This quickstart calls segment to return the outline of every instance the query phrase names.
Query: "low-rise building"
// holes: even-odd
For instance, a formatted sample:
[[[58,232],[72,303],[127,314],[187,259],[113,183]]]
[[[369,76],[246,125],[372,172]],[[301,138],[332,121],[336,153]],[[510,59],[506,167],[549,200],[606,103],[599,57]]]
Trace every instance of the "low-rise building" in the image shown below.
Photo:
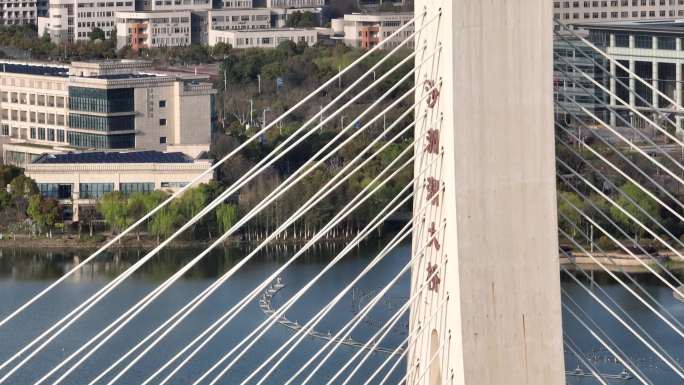
[[[189,10],[194,11],[208,10],[213,8],[212,0],[146,0],[135,9],[138,11],[185,11]]]
[[[182,153],[165,153],[154,151],[136,152],[101,152],[57,154],[43,154],[26,166],[25,174],[35,180],[43,197],[58,199],[68,212],[73,213],[73,220],[78,221],[81,207],[95,205],[104,194],[114,191],[121,191],[125,196],[137,192],[145,193],[160,190],[172,193],[187,185],[211,168],[211,161],[203,159],[195,159]],[[212,172],[200,178],[199,183],[208,183],[213,177]]]
[[[353,47],[369,49],[374,47],[381,42],[386,40],[401,27],[410,22],[413,18],[413,12],[402,12],[400,13],[383,13],[349,14],[344,16],[344,28],[345,44]],[[391,49],[396,47],[403,41],[409,37],[415,30],[414,26],[410,25],[394,37],[385,43],[383,49]],[[414,48],[413,40],[406,44],[407,48]]]
[[[219,6],[216,8],[233,8],[246,9],[254,7],[253,0],[218,0],[220,1],[213,3]]]
[[[136,51],[143,49],[163,47],[172,47],[185,46],[191,43],[191,11],[149,11],[147,12],[116,12],[117,49],[121,49],[125,46],[129,46]]]
[[[38,10],[36,0],[0,0],[0,25],[10,25],[33,24],[34,25]]]
[[[225,9],[208,11],[208,30],[238,30],[269,29],[271,26],[271,12],[267,9],[255,8],[257,9]]]
[[[76,62],[67,67],[45,64],[6,62],[0,65],[0,141],[3,145],[3,161],[22,167],[35,156],[45,153],[48,147],[58,152],[91,150],[138,149],[165,151],[181,151],[193,156],[208,150],[215,121],[214,97],[215,91],[207,76],[184,74],[160,73],[152,71],[150,62],[125,61]]]
[[[229,31],[209,30],[209,45],[212,46],[218,43],[226,43],[237,49],[252,48],[274,48],[285,41],[292,41],[296,43],[305,43],[311,46],[318,42],[318,35],[316,30],[310,29],[282,28],[276,29],[250,30],[235,30]]]

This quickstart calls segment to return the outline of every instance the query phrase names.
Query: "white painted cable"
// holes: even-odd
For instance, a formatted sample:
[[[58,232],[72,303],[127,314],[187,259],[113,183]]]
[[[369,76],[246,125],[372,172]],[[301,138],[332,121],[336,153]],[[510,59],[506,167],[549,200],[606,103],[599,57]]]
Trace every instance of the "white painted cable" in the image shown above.
[[[627,369],[641,382],[645,385],[653,385],[646,377],[633,368],[627,361],[627,360],[620,355],[608,344],[592,329],[587,325],[585,321],[580,318],[573,310],[568,307],[565,303],[561,302],[562,307],[586,329],[594,339],[595,339],[607,350]]]
[[[580,180],[612,205],[619,210],[631,220],[642,228],[667,248],[681,259],[684,260],[684,256],[676,249],[666,242],[649,227],[645,225],[627,210],[616,202],[610,197],[585,178],[575,170],[566,164],[563,160],[556,156],[556,161],[567,169]],[[682,285],[681,281],[677,282]]]
[[[616,281],[622,286],[643,304],[648,308],[657,316],[678,334],[684,339],[684,333],[658,311],[654,308],[637,293],[631,288],[614,273],[609,269],[598,259],[590,253],[587,253],[585,249],[581,248],[582,251],[595,263],[600,267]],[[559,233],[560,231],[566,238],[570,236],[559,228]],[[566,203],[571,204],[568,200]]]
[[[179,230],[149,253],[116,279],[102,289],[94,296],[84,303],[89,303],[77,316],[72,319],[59,331],[23,360],[2,378],[0,378],[0,383],[4,382],[7,378],[23,365],[39,351],[76,320],[81,316],[122,281],[129,276],[161,249],[167,245],[173,238],[189,227],[199,218],[222,202],[225,197],[232,195],[235,191],[228,190],[194,217],[191,221],[184,224]],[[21,354],[40,340],[45,335],[59,326],[64,319],[52,327],[46,332],[23,349],[2,365],[0,365],[0,369],[13,361]],[[370,107],[371,109],[378,104],[403,82],[401,80],[396,84]],[[287,152],[287,151],[278,154],[276,158],[268,162],[260,171],[268,167]],[[317,129],[315,127],[309,134],[299,139],[289,147],[293,148],[310,135]],[[370,87],[363,92],[355,96],[348,104],[350,104],[370,89]],[[374,84],[380,84],[378,83],[391,73],[389,72],[378,79]],[[252,217],[250,216],[243,218],[243,223]],[[200,260],[196,258],[191,264],[193,265]],[[401,63],[393,68],[398,69]],[[345,130],[351,129],[350,124]],[[416,69],[409,71],[409,75]],[[265,206],[264,201],[260,207]],[[142,301],[147,300],[151,294]],[[189,268],[181,271],[186,272]],[[179,278],[177,273],[174,277]],[[325,147],[321,152],[327,150]],[[407,80],[407,76],[402,79]],[[213,247],[219,243],[214,243]]]
[[[435,352],[430,358],[425,368],[420,374],[418,379],[413,383],[420,384],[425,376],[430,370],[435,360],[439,356],[444,353],[443,351],[446,346],[447,341],[443,341],[440,345]],[[407,373],[396,385],[400,385],[406,383],[408,379],[409,375],[408,370]],[[384,382],[380,384],[380,385],[384,385]]]
[[[681,164],[676,160],[666,151],[665,151],[640,130],[630,123],[616,112],[615,113],[618,119],[622,121],[649,144],[659,150],[661,153],[681,170],[684,171],[684,165]],[[582,89],[586,95],[595,100],[597,104],[605,106],[609,110],[614,111],[613,107],[607,105],[581,83],[577,83]],[[673,137],[669,132],[661,127],[656,123],[649,120],[649,121],[657,130],[662,131]],[[633,148],[638,148],[638,146],[625,139],[621,134],[617,135],[628,145]],[[571,102],[578,106],[584,111],[586,108],[578,103],[574,98],[570,98]],[[636,114],[640,116],[645,116],[633,107],[628,106],[628,109],[635,111]],[[684,146],[681,142],[677,141],[680,146]],[[567,95],[568,94],[561,91],[559,93]],[[625,102],[618,98],[618,100],[624,103]],[[560,72],[566,73],[565,71],[561,70]],[[591,114],[592,118],[594,118],[594,114]],[[616,131],[612,128],[611,126],[611,131]],[[583,73],[583,75],[588,77],[589,76]],[[608,125],[604,123],[603,125]]]
[[[578,279],[571,274],[566,274],[569,276],[595,301],[607,312],[654,354],[666,365],[676,373],[680,378],[684,379],[684,372],[683,372],[667,358],[661,354],[659,350],[654,348],[649,342],[621,317],[609,306],[594,293],[589,289]]]
[[[71,269],[54,282],[27,301],[0,321],[0,328],[14,318],[69,277],[120,240],[125,236],[184,193],[208,175],[212,173],[224,163],[279,123],[285,118],[315,97],[360,63],[378,51],[388,42],[401,33],[418,19],[418,15],[393,32],[391,36],[377,44],[318,88],[262,129],[224,157],[215,163],[207,170],[201,173],[187,184],[145,215],[105,244],[92,254]],[[400,42],[396,48],[378,62],[373,68],[380,65],[395,52],[401,48],[418,33],[438,19],[439,15],[430,19],[406,39]],[[325,113],[329,107],[339,100],[335,99],[301,127],[307,127]],[[367,77],[368,73],[362,76],[359,81]],[[423,12],[423,18],[427,13]],[[353,88],[349,87],[345,92]]]
[[[327,149],[323,149],[318,152],[314,157],[314,159],[325,152],[326,156],[321,160],[317,161],[312,167],[308,167],[308,165],[303,165],[305,166],[301,167],[306,169],[306,173],[298,176],[294,175],[289,178],[280,186],[288,185],[291,186],[295,183],[302,179],[304,177],[309,173],[313,171],[314,168],[319,166],[324,163],[324,161],[332,156],[340,149],[345,145],[348,143],[355,137],[364,131],[365,131],[365,129],[371,125],[373,121],[371,121],[363,127],[357,131],[349,138],[342,143],[337,145],[336,149],[335,149],[327,153]],[[103,333],[107,331],[117,324],[124,316],[127,316],[127,314],[117,319],[114,323],[110,323],[110,325],[104,330],[99,334],[94,337],[85,345],[80,348],[79,351],[78,351],[71,355],[74,356],[84,349],[86,347],[93,343],[95,339],[100,337]],[[275,196],[272,195],[266,198],[267,199],[271,200],[275,199],[280,195],[286,191],[281,188],[273,192],[272,194],[277,193],[275,194],[279,194]],[[224,237],[218,239],[214,244],[209,250],[215,246],[223,242],[223,238],[224,240],[226,236],[224,233]],[[50,376],[50,375],[56,371],[60,367],[55,367],[52,371],[45,376],[46,377]],[[156,296],[155,296],[145,301],[148,303],[156,298]],[[287,223],[290,224],[294,222],[294,218],[295,219],[299,217],[291,217],[292,220]],[[141,310],[137,310],[131,317],[133,317],[138,314]],[[359,156],[350,164],[352,164],[361,157]],[[242,223],[239,223],[235,225],[238,227],[242,225]],[[313,198],[309,201],[314,201],[316,197],[311,197]],[[114,333],[119,330],[121,330],[119,326]],[[364,154],[368,148],[367,148],[361,153]],[[213,285],[212,284],[212,288],[217,288],[217,286]],[[407,113],[403,114],[402,113],[402,117],[407,115],[405,114]],[[66,360],[69,360],[74,357],[70,357],[70,358]],[[329,182],[326,186],[330,186]],[[130,317],[126,322],[130,321]],[[80,362],[83,362],[83,357]],[[254,208],[257,209],[262,206],[258,206],[260,207]],[[286,226],[282,229],[284,230],[287,226]],[[339,184],[335,186],[335,187],[339,186]],[[386,109],[393,107],[391,106]],[[393,124],[392,126],[392,127],[396,124]],[[98,347],[102,345],[101,343]],[[341,175],[341,173],[337,175]],[[358,168],[357,170],[354,171],[358,171]],[[268,239],[272,239],[272,236],[271,238]],[[335,141],[334,139],[333,142]],[[91,353],[93,352],[92,350]],[[103,374],[102,372],[101,375]]]
[[[600,373],[583,357],[581,355],[578,350],[575,349],[571,344],[575,346],[573,341],[568,338],[570,337],[566,335],[565,338],[566,346],[575,356],[592,374],[602,385],[609,385]]]
[[[618,268],[621,274],[625,275],[633,285],[637,287],[646,298],[657,306],[660,310],[662,314],[666,314],[680,329],[684,329],[684,326],[655,298],[635,279],[623,267],[616,263],[612,257],[603,250],[600,246],[596,245],[597,250],[612,263],[614,267]],[[665,349],[660,346],[656,340],[650,336],[647,331],[640,326],[637,321],[632,318],[630,314],[626,311],[606,292],[602,288],[582,267],[573,261],[573,265],[589,279],[594,282],[594,286],[598,287],[601,292],[631,321],[641,329],[642,333],[648,336],[653,344],[656,345],[664,351]],[[590,240],[589,236],[583,231],[565,215],[559,212],[559,217],[570,224],[575,231],[582,235],[586,240]],[[583,254],[588,254],[585,248],[573,237],[568,237],[567,233],[563,232],[568,240],[570,240]],[[561,252],[572,261],[573,256],[561,248]],[[656,316],[660,315],[655,313]]]
[[[164,323],[136,346],[123,356],[115,363],[99,376],[91,383],[94,383],[109,372],[113,367],[117,366],[120,362],[131,354],[141,346],[147,343],[148,339],[168,325],[174,317],[172,317]],[[355,173],[369,161],[383,151],[388,145],[396,140],[402,135],[405,130],[403,130],[390,141],[381,147],[376,153],[366,160],[350,173],[351,176]],[[305,247],[301,250],[282,267],[272,274],[271,278],[264,281],[265,282],[269,282],[276,278],[284,269],[296,260],[301,253],[309,247],[306,244]],[[243,306],[240,304],[245,304],[256,296],[265,289],[265,284],[264,283],[253,290],[251,294],[246,297],[239,303],[235,306]],[[194,341],[190,344],[185,346],[183,350],[176,356],[172,359],[166,362],[160,370],[152,376],[147,379],[144,383],[146,383],[156,376],[160,371],[164,369],[178,358],[180,354],[191,347],[196,342]],[[368,189],[370,185],[374,185],[375,181],[379,179],[384,173],[392,167],[396,161],[395,159],[387,168],[376,177],[373,183],[366,187],[364,189],[360,194],[364,193]],[[254,250],[251,252],[254,254],[270,240],[270,236]],[[334,190],[339,184],[335,186],[322,188],[321,190]],[[344,208],[339,214],[331,220],[331,224],[335,220],[344,212]],[[191,306],[189,305],[180,310],[176,315],[178,315]],[[220,284],[225,280],[221,279],[220,278],[213,286]],[[348,168],[347,166],[337,175],[341,175]],[[399,160],[404,153],[403,152],[397,158]],[[323,230],[331,228],[325,226]],[[352,202],[353,204],[356,200],[356,196]],[[274,233],[275,234],[279,233],[277,229]],[[174,328],[178,321],[171,327]],[[252,254],[251,254],[246,257],[251,258]],[[350,207],[351,203],[346,206]],[[155,345],[158,341],[153,342]],[[354,164],[353,160],[350,164]],[[409,127],[410,127],[414,124],[412,123]],[[206,291],[202,294],[205,295]]]
[[[576,38],[580,40],[589,47],[609,61],[626,72],[632,77],[646,86],[680,110],[684,109],[667,95],[639,76],[614,58],[609,55],[585,38],[573,31],[561,22],[558,20],[554,19],[554,22],[570,33]]]

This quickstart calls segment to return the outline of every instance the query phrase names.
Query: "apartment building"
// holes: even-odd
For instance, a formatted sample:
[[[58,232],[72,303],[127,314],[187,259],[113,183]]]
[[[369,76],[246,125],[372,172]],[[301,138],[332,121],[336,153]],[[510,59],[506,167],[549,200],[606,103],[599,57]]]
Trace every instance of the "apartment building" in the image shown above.
[[[310,8],[323,7],[325,4],[325,0],[266,0],[266,8]]]
[[[67,151],[134,149],[162,151],[178,151],[193,156],[208,150],[215,121],[214,102],[215,91],[205,76],[156,73],[151,70],[150,63],[135,61],[108,61],[104,62],[75,62],[67,67],[44,64],[7,62],[2,64],[0,75],[0,141],[3,145],[4,162],[22,167],[44,153],[61,153]]]
[[[684,0],[601,0],[564,1],[554,0],[553,4],[554,10],[554,17],[566,23],[576,23],[599,22],[627,20],[667,19],[684,18]]]
[[[208,30],[240,30],[267,29],[271,28],[271,12],[267,9],[255,8],[257,9],[225,9],[208,11]]]
[[[104,31],[106,38],[111,38],[115,25],[115,12],[135,11],[134,0],[103,1],[99,0],[50,0],[48,17],[38,17],[38,35],[48,34],[54,42],[65,41],[88,40],[93,29],[98,27]]]
[[[386,40],[401,27],[410,22],[413,18],[413,12],[402,12],[400,13],[380,13],[352,14],[344,15],[343,23],[344,27],[344,36],[345,44],[354,47],[369,49]],[[415,30],[412,24],[410,25],[384,45],[384,49],[389,49],[394,48],[412,34]],[[406,45],[407,48],[414,48],[413,40]],[[338,25],[342,23],[337,22]]]
[[[36,16],[38,11],[36,0],[0,0],[0,25],[12,25],[31,24],[35,23]]]
[[[195,11],[208,10],[213,8],[212,0],[145,0],[142,4],[142,8],[136,9],[139,11],[187,11],[185,10]]]
[[[116,20],[117,42],[117,49],[121,49],[125,46],[129,46],[136,51],[149,48],[187,46],[191,43],[191,11],[149,11],[147,12],[117,12],[115,15]]]
[[[600,47],[610,56],[641,78],[652,83],[653,87],[675,102],[674,104],[651,89],[644,86],[626,71],[614,64],[604,63],[604,67],[609,68],[611,76],[606,76],[605,86],[616,96],[608,97],[609,103],[614,111],[610,115],[611,124],[620,126],[625,124],[618,116],[637,127],[651,127],[641,118],[632,112],[632,108],[640,111],[658,123],[663,116],[656,114],[655,108],[669,116],[676,124],[676,130],[679,136],[684,138],[684,115],[677,106],[682,106],[684,99],[684,31],[682,22],[672,21],[651,22],[637,21],[628,22],[599,24],[585,24],[580,26],[589,31],[589,37],[592,42]],[[620,84],[616,79],[620,79],[627,87]],[[625,101],[627,106],[620,102],[618,98]],[[630,89],[637,90],[630,93]]]
[[[43,154],[25,166],[25,174],[35,180],[41,193],[45,197],[59,200],[67,214],[67,218],[78,222],[84,207],[94,206],[101,197],[108,192],[119,191],[127,196],[137,192],[147,193],[158,190],[174,193],[195,179],[201,176],[199,183],[208,183],[213,177],[212,173],[203,174],[212,166],[208,159],[197,159],[178,152],[134,151],[132,152],[94,152],[59,154]]]
[[[305,43],[311,46],[317,43],[318,39],[318,35],[316,30],[288,28],[281,28],[277,29],[245,30],[229,30],[225,31],[217,30],[209,30],[209,45],[212,46],[219,42],[230,44],[232,47],[240,49],[249,48],[274,48],[285,41],[292,41],[296,43]]]

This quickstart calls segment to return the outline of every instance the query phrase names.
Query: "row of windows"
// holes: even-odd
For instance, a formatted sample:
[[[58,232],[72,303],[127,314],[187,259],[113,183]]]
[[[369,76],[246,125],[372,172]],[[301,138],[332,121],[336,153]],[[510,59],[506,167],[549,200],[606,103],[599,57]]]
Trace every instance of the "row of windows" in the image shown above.
[[[60,126],[64,126],[65,122],[65,117],[64,115],[31,111],[16,110],[0,109],[0,117],[2,120],[19,122],[29,122],[33,123],[55,125]]]
[[[633,35],[634,44],[634,48],[649,49],[656,48],[662,50],[677,50],[677,40],[675,37],[665,36],[656,37],[655,40],[652,36],[644,35]],[[614,34],[614,47],[630,48],[630,35],[624,34]],[[599,34],[593,34],[593,36],[599,36]],[[655,47],[654,44],[654,39],[655,41]]]
[[[69,108],[73,110],[92,112],[110,113],[123,112],[133,112],[134,106],[134,91],[132,88],[120,89],[110,89],[112,90],[78,87],[69,87]]]
[[[59,200],[72,199],[73,184],[69,183],[38,183],[38,188],[42,196]],[[104,194],[115,191],[113,183],[79,183],[79,197],[83,199],[100,199]],[[155,184],[152,182],[131,182],[127,183],[120,183],[119,191],[125,195],[129,196],[135,193],[152,193],[155,189]],[[188,182],[161,182],[161,188],[180,188],[186,186]],[[23,154],[21,153],[23,160]]]
[[[592,13],[586,12],[582,14],[578,13],[566,13],[562,14],[562,19],[564,20],[595,19],[607,19],[610,17],[611,19],[630,18],[630,13],[624,11],[622,12],[610,12],[610,14],[607,12],[594,12]],[[675,9],[667,11],[662,10],[657,13],[654,11],[640,11],[642,12],[635,11],[631,12],[631,18],[646,18],[650,17],[652,18],[657,16],[662,17],[675,17]],[[684,10],[677,10],[676,16],[684,16]],[[561,19],[561,14],[557,13],[553,15],[557,19]]]
[[[101,198],[105,194],[114,191],[114,183],[79,183],[79,197],[83,199],[97,199]]]
[[[554,1],[554,8],[558,9],[562,7],[565,8],[593,8],[622,7],[626,7],[630,6],[630,0],[616,0],[588,1]],[[671,6],[678,5],[684,5],[684,0],[631,0],[631,6],[635,7],[642,6],[654,6],[658,5],[663,6],[667,5]]]
[[[57,130],[49,128],[41,127],[30,127],[30,139],[63,143],[65,142],[65,137],[64,130]]]
[[[89,115],[77,114],[70,114],[68,118],[68,123],[70,128],[93,130],[100,131],[116,131],[133,130],[135,129],[134,116],[116,116],[110,117]]]
[[[54,82],[48,81],[19,78],[12,76],[7,77],[3,76],[0,79],[0,85],[3,85],[17,87],[25,87],[33,89],[63,90],[65,84],[61,82]]]
[[[149,193],[154,191],[154,183],[120,183],[120,190],[123,194],[127,196],[137,192],[144,193]]]
[[[4,91],[0,93],[0,101],[7,103],[23,104],[62,108],[65,106],[65,98],[61,96],[47,95],[18,92],[8,92]]]
[[[135,148],[135,134],[113,135],[102,135],[86,133],[68,132],[67,139],[69,144],[76,147],[80,147],[104,149],[114,149]]]
[[[38,183],[38,188],[40,192],[43,197],[62,200],[63,199],[72,199],[72,194],[73,184],[42,183]]]

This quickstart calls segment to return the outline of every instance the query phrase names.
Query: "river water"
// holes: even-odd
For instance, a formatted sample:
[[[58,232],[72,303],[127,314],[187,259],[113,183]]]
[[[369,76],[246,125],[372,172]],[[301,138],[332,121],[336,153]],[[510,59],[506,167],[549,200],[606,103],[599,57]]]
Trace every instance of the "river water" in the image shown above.
[[[19,385],[32,384],[124,311],[152,290],[197,254],[197,249],[164,250],[51,343],[6,382]],[[66,379],[62,384],[87,384],[148,333],[239,261],[249,251],[242,248],[228,248],[214,251],[160,297]],[[158,345],[154,347],[116,383],[139,384],[277,268],[295,251],[291,246],[274,248],[261,253],[224,285]],[[40,332],[55,323],[63,315],[134,263],[143,254],[135,249],[104,255],[65,282],[23,314],[0,329],[0,358],[3,362]],[[0,259],[0,318],[4,317],[62,274],[86,255],[87,251],[51,252],[42,250],[2,249]],[[677,384],[683,381],[621,327],[571,280],[563,278],[562,286],[621,347],[653,384]],[[304,323],[331,300],[338,291],[359,274],[378,250],[379,244],[371,242],[356,250],[328,274],[285,315],[289,320]],[[192,383],[267,317],[254,300],[168,383],[183,384]],[[338,331],[374,293],[392,279],[408,261],[409,246],[404,245],[393,252],[333,309],[334,316],[325,318],[315,330],[324,333]],[[607,277],[596,275],[600,284],[683,366],[684,345],[677,335],[626,292]],[[331,245],[309,252],[281,276],[285,287],[273,298],[273,306],[277,308],[322,269],[341,247]],[[221,379],[222,384],[239,384],[294,332],[277,323]],[[405,275],[352,335],[354,340],[365,342],[408,299],[409,281]],[[620,374],[624,366],[612,361],[608,352],[572,319],[564,317],[564,330],[579,346],[583,354],[605,374]],[[283,384],[324,344],[325,340],[308,337],[274,372],[267,384]],[[684,323],[684,304],[677,302],[668,288],[652,278],[637,276],[638,281],[680,322]],[[310,383],[323,384],[358,350],[343,345],[323,364]],[[363,384],[373,369],[388,357],[387,353],[375,352],[349,384]],[[403,317],[381,345],[392,349],[405,339],[407,318]],[[403,359],[386,384],[398,384],[406,369]],[[570,375],[567,384],[596,384],[591,378]],[[566,351],[566,367],[570,372],[578,366],[577,360]],[[640,383],[635,379],[610,381],[611,384]],[[292,384],[299,384],[311,371],[307,371]],[[118,373],[120,366],[104,380]],[[151,383],[158,384],[163,376]]]

